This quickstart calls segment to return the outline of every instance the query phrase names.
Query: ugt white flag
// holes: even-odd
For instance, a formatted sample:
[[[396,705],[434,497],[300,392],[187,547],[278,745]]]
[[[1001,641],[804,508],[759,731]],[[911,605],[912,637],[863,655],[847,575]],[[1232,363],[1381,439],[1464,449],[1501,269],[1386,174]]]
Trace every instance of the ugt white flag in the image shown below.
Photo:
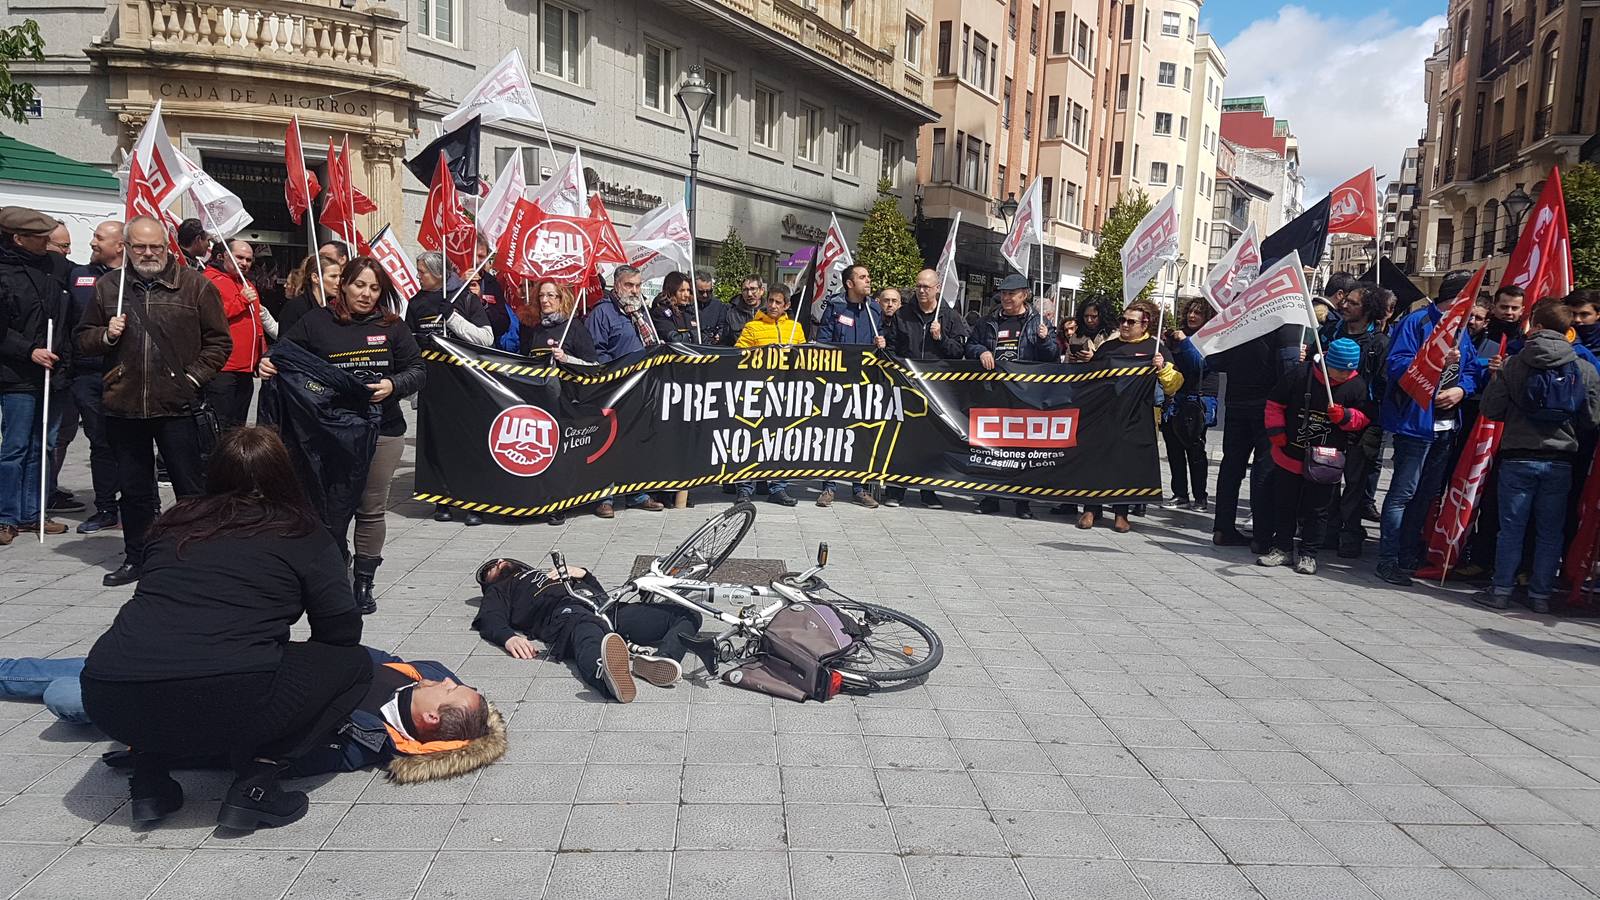
[[[674,203],[658,206],[636,223],[623,245],[632,266],[639,269],[644,281],[674,271],[688,272],[690,268],[691,240],[685,202],[681,200]]]
[[[1165,264],[1176,260],[1178,256],[1179,232],[1178,216],[1175,204],[1176,191],[1173,190],[1144,217],[1125,241],[1121,249],[1124,303],[1131,303]]]
[[[580,217],[589,215],[587,191],[583,173],[581,152],[575,149],[565,166],[537,188],[530,200],[547,214]]]
[[[453,130],[477,115],[482,125],[505,119],[514,119],[537,125],[544,121],[519,50],[513,49],[468,93],[457,108],[442,120],[442,129],[448,131]]]
[[[846,267],[854,264],[853,256],[835,214],[830,214],[830,225],[818,255],[817,277],[825,286],[824,295],[838,291],[842,283],[842,272]]]
[[[513,152],[480,207],[476,223],[477,229],[492,247],[497,246],[499,238],[508,226],[517,202],[521,200],[526,189],[526,180],[521,152]]]
[[[1031,250],[1042,241],[1044,223],[1042,206],[1041,179],[1036,177],[1025,191],[1019,203],[1018,210],[1010,232],[1002,243],[1001,252],[1018,272],[1026,274],[1029,270]]]
[[[158,207],[165,208],[189,187],[191,176],[183,164],[182,156],[172,144],[164,126],[161,101],[158,100],[134,145],[129,165],[136,159],[142,174],[145,189],[153,196]]]
[[[1239,293],[1259,276],[1262,261],[1256,225],[1252,222],[1225,255],[1211,265],[1201,289],[1213,309],[1219,311],[1228,306]]]
[[[190,180],[187,190],[198,206],[200,219],[206,231],[220,240],[229,238],[246,228],[253,220],[238,196],[229,191],[202,170],[200,166],[178,151],[174,151]]]
[[[1189,337],[1203,356],[1234,347],[1272,332],[1283,325],[1317,326],[1298,251],[1294,251],[1267,269],[1226,307]]]
[[[946,305],[955,308],[959,301],[960,282],[956,269],[956,242],[962,213],[958,210],[954,217],[939,259],[937,269],[940,279],[940,295]]]

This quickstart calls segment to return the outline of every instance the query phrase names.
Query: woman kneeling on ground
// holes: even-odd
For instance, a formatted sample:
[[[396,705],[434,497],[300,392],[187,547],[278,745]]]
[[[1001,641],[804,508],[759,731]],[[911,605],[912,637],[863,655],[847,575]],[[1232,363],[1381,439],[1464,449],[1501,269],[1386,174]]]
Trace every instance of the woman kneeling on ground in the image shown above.
[[[361,701],[373,676],[369,653],[360,645],[361,625],[340,551],[308,505],[282,441],[269,428],[245,427],[227,433],[210,459],[206,495],[182,501],[159,518],[151,533],[145,572],[134,595],[90,651],[81,678],[84,707],[90,719],[108,735],[132,748],[131,814],[134,825],[151,825],[183,806],[182,789],[168,772],[171,759],[226,755],[236,774],[217,817],[220,825],[241,830],[289,824],[306,814],[306,794],[280,790],[277,779],[290,762],[318,747]],[[304,614],[310,619],[310,641],[290,642],[290,626]]]

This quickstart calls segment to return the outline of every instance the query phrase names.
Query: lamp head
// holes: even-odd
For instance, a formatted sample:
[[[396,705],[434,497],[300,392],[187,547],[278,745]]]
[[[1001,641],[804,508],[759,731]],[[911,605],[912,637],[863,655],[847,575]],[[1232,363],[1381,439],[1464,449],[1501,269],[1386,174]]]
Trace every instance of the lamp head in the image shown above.
[[[690,68],[687,76],[676,92],[676,98],[691,126],[697,131],[704,110],[714,93],[702,76],[702,68],[696,64]]]

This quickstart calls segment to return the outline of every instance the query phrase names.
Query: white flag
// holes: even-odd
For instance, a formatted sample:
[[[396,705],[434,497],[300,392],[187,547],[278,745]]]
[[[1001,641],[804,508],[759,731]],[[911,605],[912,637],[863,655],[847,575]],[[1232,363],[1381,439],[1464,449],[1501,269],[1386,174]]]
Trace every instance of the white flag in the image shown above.
[[[940,294],[946,305],[956,309],[959,300],[960,280],[956,270],[956,242],[962,214],[958,209],[951,224],[950,230],[940,256],[937,269],[940,277]]]
[[[1227,306],[1190,336],[1194,345],[1204,356],[1222,351],[1270,333],[1285,324],[1317,328],[1298,251],[1293,251],[1265,271]]]
[[[1010,232],[1001,246],[1001,252],[1017,271],[1025,274],[1029,272],[1031,251],[1033,247],[1041,243],[1044,227],[1042,206],[1041,179],[1036,177],[1024,192]]]
[[[689,272],[690,267],[691,240],[685,202],[681,200],[674,203],[658,206],[636,223],[623,245],[632,266],[640,270],[642,278],[646,280],[675,271]]]
[[[199,217],[205,230],[219,240],[228,239],[250,225],[253,219],[245,209],[240,198],[222,186],[202,170],[200,166],[176,150],[181,165],[190,179],[187,190],[199,207]]]
[[[824,296],[836,292],[842,283],[842,272],[846,267],[854,264],[853,256],[835,214],[830,215],[830,225],[818,255],[817,280],[825,285]]]
[[[537,125],[544,121],[519,50],[513,49],[470,91],[457,108],[442,120],[443,130],[453,130],[477,115],[482,125],[505,119],[514,119]]]
[[[389,276],[394,286],[398,305],[397,313],[404,317],[409,299],[421,291],[420,279],[411,258],[400,244],[393,230],[387,224],[369,242],[371,255]]]
[[[517,202],[522,199],[526,186],[525,172],[521,152],[513,152],[480,207],[476,221],[476,227],[492,248],[497,245],[500,236],[508,226]]]
[[[589,215],[587,194],[580,151],[574,150],[565,166],[537,188],[530,200],[547,214],[582,217]]]
[[[1144,217],[1125,241],[1121,249],[1124,303],[1131,303],[1165,264],[1177,259],[1179,238],[1178,215],[1175,203],[1176,193],[1174,189]]]
[[[1202,292],[1214,309],[1219,311],[1228,306],[1239,293],[1259,276],[1262,262],[1256,227],[1252,221],[1243,234],[1219,260],[1211,265],[1202,287]]]
[[[132,157],[137,159],[146,186],[154,196],[159,207],[165,208],[188,188],[191,176],[183,164],[183,158],[172,144],[165,128],[162,116],[161,101],[158,100],[134,145]]]

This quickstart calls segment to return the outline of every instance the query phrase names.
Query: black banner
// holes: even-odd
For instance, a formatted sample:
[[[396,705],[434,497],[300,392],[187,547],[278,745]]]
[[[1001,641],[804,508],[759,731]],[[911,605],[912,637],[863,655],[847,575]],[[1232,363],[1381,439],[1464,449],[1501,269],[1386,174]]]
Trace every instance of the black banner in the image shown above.
[[[611,496],[750,480],[888,482],[912,487],[1063,500],[1143,500],[1161,496],[1153,408],[1155,373],[1149,366],[998,364],[987,372],[976,362],[908,362],[871,350],[807,344],[742,350],[674,345],[647,350],[609,366],[564,365],[433,338],[423,344],[429,377],[420,402],[416,499],[500,515],[536,516]]]

